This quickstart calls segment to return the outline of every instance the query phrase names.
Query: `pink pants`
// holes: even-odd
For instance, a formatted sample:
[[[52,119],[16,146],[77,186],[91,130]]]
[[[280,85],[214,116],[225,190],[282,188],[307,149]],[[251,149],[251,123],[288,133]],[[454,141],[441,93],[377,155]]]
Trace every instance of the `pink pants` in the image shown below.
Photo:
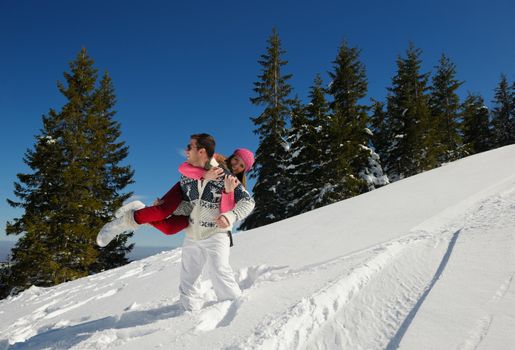
[[[139,224],[150,224],[162,232],[168,235],[176,234],[187,227],[189,219],[187,216],[179,216],[171,215],[178,207],[182,200],[182,194],[179,182],[173,186],[161,199],[163,203],[159,205],[147,207],[136,211],[134,214],[134,220]]]

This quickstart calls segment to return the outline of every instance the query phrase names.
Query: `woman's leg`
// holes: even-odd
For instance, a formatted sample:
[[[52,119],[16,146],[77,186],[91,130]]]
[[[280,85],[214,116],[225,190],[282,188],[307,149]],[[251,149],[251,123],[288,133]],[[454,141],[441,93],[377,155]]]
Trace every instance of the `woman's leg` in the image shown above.
[[[181,231],[187,227],[189,223],[189,217],[185,216],[177,216],[173,215],[165,219],[160,221],[152,222],[149,224],[156,228],[165,234],[170,235],[175,234]]]
[[[166,219],[170,215],[177,209],[182,200],[182,192],[180,187],[180,183],[178,182],[164,195],[162,199],[163,203],[159,205],[147,207],[134,212],[134,219],[138,224],[142,224],[156,222]]]

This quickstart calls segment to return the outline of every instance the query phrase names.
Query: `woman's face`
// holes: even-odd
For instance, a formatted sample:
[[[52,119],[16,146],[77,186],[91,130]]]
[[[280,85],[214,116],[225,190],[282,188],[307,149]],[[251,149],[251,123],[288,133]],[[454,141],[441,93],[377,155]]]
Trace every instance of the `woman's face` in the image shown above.
[[[233,174],[239,174],[245,171],[245,165],[241,158],[237,156],[233,156],[231,159],[231,170]]]

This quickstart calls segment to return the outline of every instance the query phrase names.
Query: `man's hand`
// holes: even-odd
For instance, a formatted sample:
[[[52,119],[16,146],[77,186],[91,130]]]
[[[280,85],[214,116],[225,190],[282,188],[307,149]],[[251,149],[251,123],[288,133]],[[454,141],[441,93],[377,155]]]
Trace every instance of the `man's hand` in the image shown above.
[[[204,180],[210,181],[215,180],[220,180],[222,177],[224,173],[224,171],[222,168],[218,167],[213,167],[207,171],[206,172],[204,176]]]
[[[234,189],[238,186],[239,182],[237,178],[234,176],[230,175],[226,175],[224,179],[225,191],[226,193],[230,193],[234,191]]]
[[[165,202],[162,199],[158,198],[157,197],[155,201],[154,201],[152,205],[155,206],[157,206],[162,204]]]
[[[216,220],[216,223],[218,227],[223,229],[229,227],[229,225],[230,225],[228,220],[224,215],[220,215]]]

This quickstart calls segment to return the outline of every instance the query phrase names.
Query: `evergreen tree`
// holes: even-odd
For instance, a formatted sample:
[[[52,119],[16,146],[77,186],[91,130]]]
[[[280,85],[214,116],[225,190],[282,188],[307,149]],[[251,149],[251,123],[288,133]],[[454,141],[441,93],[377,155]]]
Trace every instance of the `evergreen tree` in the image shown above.
[[[257,178],[256,183],[253,189],[253,193],[256,204],[254,211],[245,219],[240,228],[245,230],[268,224],[285,218],[287,205],[289,200],[289,187],[287,167],[288,166],[289,146],[287,142],[287,123],[291,113],[293,102],[289,97],[292,89],[288,82],[292,75],[282,73],[282,68],[288,63],[281,57],[286,53],[281,47],[279,35],[274,28],[268,42],[267,53],[262,55],[258,62],[262,67],[262,73],[259,77],[260,81],[254,83],[256,96],[250,99],[254,105],[264,106],[264,111],[257,117],[251,118],[256,127],[254,131],[259,137],[259,144],[255,157],[255,165],[250,177]]]
[[[292,102],[290,120],[291,118],[291,125],[287,132],[287,143],[288,147],[285,165],[288,188],[287,194],[288,200],[286,203],[285,218],[296,215],[298,199],[304,187],[310,184],[304,183],[305,176],[306,156],[306,143],[309,131],[308,122],[306,117],[305,108],[297,95]]]
[[[512,143],[515,143],[515,96],[515,81],[514,81],[511,86],[511,108],[512,108],[510,128],[511,132],[511,137]]]
[[[513,85],[511,88],[506,77],[503,73],[499,84],[495,90],[494,105],[495,106],[492,111],[492,121],[494,137],[494,147],[500,147],[514,143],[515,143],[515,138],[512,137],[515,133],[513,129],[515,115],[515,111]]]
[[[369,147],[371,134],[368,128],[368,107],[360,102],[366,95],[368,87],[364,65],[359,59],[360,49],[350,46],[344,41],[340,47],[333,67],[334,71],[329,73],[332,81],[327,92],[334,98],[330,104],[331,112],[330,129],[329,133],[331,142],[330,147],[331,160],[326,168],[326,173],[330,174],[323,204],[330,204],[365,192],[374,187],[374,175],[378,159],[377,154],[373,160],[374,155]]]
[[[60,113],[51,108],[47,116],[43,116],[43,125],[33,150],[29,148],[23,161],[33,170],[28,174],[18,174],[14,192],[19,201],[7,200],[11,206],[23,208],[23,215],[6,224],[6,234],[22,235],[12,251],[12,265],[1,281],[3,296],[23,290],[33,285],[50,286],[128,263],[125,254],[133,247],[127,243],[128,234],[122,235],[109,246],[103,249],[98,248],[95,242],[96,235],[104,223],[110,220],[110,215],[132,193],[120,193],[132,180],[133,173],[130,167],[119,165],[129,152],[123,142],[117,141],[120,134],[120,124],[113,120],[115,99],[112,81],[106,73],[97,88],[97,71],[93,66],[93,61],[87,54],[83,48],[74,61],[70,63],[70,73],[63,73],[68,86],[58,83],[59,90],[67,100]]]
[[[464,148],[468,154],[473,154],[483,152],[491,149],[492,136],[489,124],[489,109],[485,106],[483,98],[479,95],[469,94],[465,100],[461,108],[461,112],[463,135],[463,140]]]
[[[371,141],[375,151],[383,159],[386,155],[385,151],[388,147],[389,143],[389,124],[387,119],[387,115],[385,111],[385,103],[372,99],[370,122],[370,127],[372,134]]]
[[[392,81],[392,86],[387,97],[387,113],[389,138],[389,144],[385,152],[385,156],[382,161],[389,178],[395,180],[404,178],[432,168],[436,165],[437,157],[432,148],[433,141],[429,121],[430,115],[427,91],[427,85],[429,73],[420,73],[422,62],[420,58],[421,50],[416,48],[410,42],[405,58],[398,57],[397,62],[397,72]]]
[[[389,126],[386,112],[384,110],[384,103],[373,99],[371,108],[372,113],[369,119],[369,131],[371,147],[369,161],[369,173],[367,174],[369,187],[370,190],[381,187],[390,183],[390,181],[383,169],[382,160],[386,153],[382,151],[387,149],[388,145]]]
[[[288,205],[288,216],[300,214],[321,206],[323,202],[325,183],[329,175],[325,173],[330,160],[330,153],[329,124],[330,120],[329,111],[329,105],[326,99],[321,76],[317,75],[311,88],[309,97],[311,102],[306,106],[302,106],[299,101],[292,114],[292,123],[290,141],[290,161],[291,195],[293,199]]]
[[[449,58],[442,54],[434,76],[430,90],[431,127],[430,132],[434,133],[434,145],[432,145],[439,165],[448,162],[462,158],[464,154],[461,149],[462,141],[459,131],[460,125],[460,118],[459,114],[460,102],[456,90],[464,83],[456,79],[456,67]]]

